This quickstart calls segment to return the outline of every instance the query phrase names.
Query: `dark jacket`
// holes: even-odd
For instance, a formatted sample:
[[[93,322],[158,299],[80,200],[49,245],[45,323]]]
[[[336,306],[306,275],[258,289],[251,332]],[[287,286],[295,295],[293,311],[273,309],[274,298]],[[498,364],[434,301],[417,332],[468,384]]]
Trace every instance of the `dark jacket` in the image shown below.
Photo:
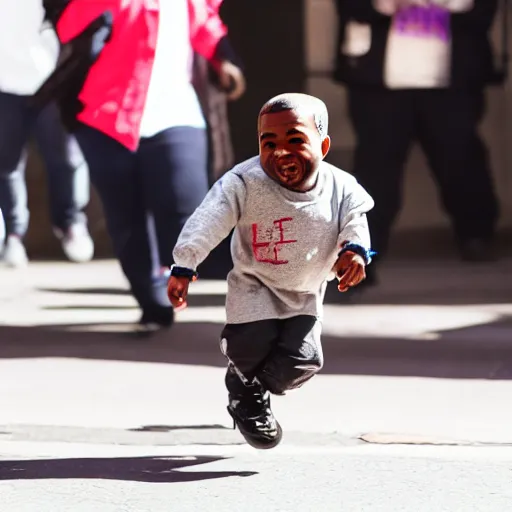
[[[92,21],[85,29],[61,49],[61,54],[57,68],[35,93],[31,101],[36,106],[41,107],[52,101],[56,101],[59,107],[63,123],[69,131],[73,131],[77,123],[76,117],[83,107],[78,97],[91,67],[99,56],[103,48],[108,41],[111,34],[113,21],[110,11],[106,11]],[[46,13],[46,19],[55,29],[59,18],[71,0],[43,0]]]
[[[336,0],[339,21],[338,50],[334,79],[349,86],[366,86],[384,88],[384,61],[388,36],[390,30],[392,18],[382,14],[373,8],[373,0]],[[469,12],[452,14],[450,18],[452,38],[451,88],[481,88],[495,80],[494,62],[488,33],[492,25],[497,9],[498,0],[474,0],[474,6]],[[368,53],[359,57],[342,55],[341,49],[345,36],[346,25],[351,21],[369,24],[372,32],[372,44]]]

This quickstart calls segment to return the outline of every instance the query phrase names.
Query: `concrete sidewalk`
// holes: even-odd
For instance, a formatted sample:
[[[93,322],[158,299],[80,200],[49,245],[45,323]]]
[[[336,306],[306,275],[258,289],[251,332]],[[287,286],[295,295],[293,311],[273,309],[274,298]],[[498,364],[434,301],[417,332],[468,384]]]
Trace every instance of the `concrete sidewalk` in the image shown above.
[[[84,265],[60,263],[32,263],[24,272],[0,269],[0,418],[0,431],[10,432],[12,440],[124,440],[129,443],[154,442],[196,444],[208,441],[227,445],[242,442],[238,433],[225,429],[229,426],[223,382],[224,362],[216,343],[224,320],[224,281],[200,281],[194,284],[190,308],[181,314],[172,332],[145,341],[128,336],[130,324],[138,318],[138,311],[115,261],[97,261]],[[464,267],[454,263],[393,262],[384,271],[382,285],[347,303],[330,289],[327,299],[324,344],[326,364],[322,374],[296,392],[274,401],[274,409],[287,433],[286,443],[340,445],[355,442],[362,434],[372,443],[512,443],[510,398],[512,390],[512,261],[506,260],[492,266]],[[142,433],[135,441],[130,431]],[[176,427],[186,427],[177,435]]]

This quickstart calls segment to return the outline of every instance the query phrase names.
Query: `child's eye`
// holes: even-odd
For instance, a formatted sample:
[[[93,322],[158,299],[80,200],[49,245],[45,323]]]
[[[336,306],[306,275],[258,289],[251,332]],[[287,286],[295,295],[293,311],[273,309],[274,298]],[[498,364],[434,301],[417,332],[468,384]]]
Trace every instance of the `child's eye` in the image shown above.
[[[266,143],[265,141],[264,148],[272,149],[275,149],[276,145],[274,142],[268,141]]]
[[[291,139],[288,141],[292,144],[303,144],[304,142],[304,140],[300,138],[296,137]]]

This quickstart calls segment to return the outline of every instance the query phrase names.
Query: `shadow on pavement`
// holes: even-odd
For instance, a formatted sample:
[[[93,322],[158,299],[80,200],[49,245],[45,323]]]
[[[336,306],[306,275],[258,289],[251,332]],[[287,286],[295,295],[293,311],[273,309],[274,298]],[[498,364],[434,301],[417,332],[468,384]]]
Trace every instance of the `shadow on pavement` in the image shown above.
[[[512,286],[506,286],[503,290],[489,289],[483,294],[481,289],[476,289],[469,284],[467,289],[462,289],[452,286],[445,289],[434,289],[423,286],[420,293],[419,288],[414,289],[414,279],[410,277],[409,286],[386,286],[385,289],[380,288],[359,290],[355,289],[351,292],[342,294],[338,291],[335,283],[330,283],[327,289],[324,303],[330,305],[413,305],[457,305],[490,304],[506,304],[512,302]],[[39,292],[78,295],[132,296],[128,290],[107,287],[101,288],[84,288],[38,288]],[[216,306],[223,307],[225,303],[225,295],[219,294],[200,294],[194,293],[190,298],[189,302],[191,306],[200,307]],[[104,305],[93,306],[96,309],[123,309],[128,306]],[[80,309],[80,306],[48,306],[44,309]],[[84,305],[83,309],[92,309],[92,307]],[[427,275],[424,280],[429,280]]]
[[[131,295],[128,289],[124,289],[111,287],[104,287],[100,288],[64,288],[66,289],[58,288],[39,288],[39,291],[46,292],[54,293],[73,294],[96,295],[114,295],[131,296]]]
[[[70,479],[99,479],[155,483],[166,483],[189,482],[222,478],[237,476],[242,477],[252,476],[259,473],[251,471],[179,471],[182,469],[227,459],[223,457],[202,456],[160,456],[156,457],[106,458],[48,459],[26,460],[0,460],[0,481],[13,480]]]
[[[178,430],[230,430],[226,426],[218,424],[214,424],[210,425],[146,425],[142,427],[136,428],[127,429],[128,431],[133,432],[170,432]]]
[[[380,337],[343,337],[323,335],[325,365],[321,374],[346,375],[413,376],[424,377],[475,379],[512,379],[512,317],[504,316],[492,322],[463,328],[438,331],[434,339],[416,339]],[[32,327],[0,326],[0,358],[36,358],[53,357],[161,363],[225,367],[225,359],[217,347],[222,325],[214,323],[183,323],[175,323],[171,331],[158,333],[150,338],[139,338],[125,332],[111,331],[120,325],[93,324],[79,325],[54,325]]]
[[[512,316],[506,304],[512,302],[512,260],[504,259],[492,265],[461,265],[458,261],[449,259],[441,261],[392,261],[383,268],[380,285],[376,288],[350,295],[339,294],[334,283],[327,288],[326,304],[343,306],[330,309],[329,320],[334,329],[325,329],[323,340],[325,359],[323,374],[343,375],[407,376],[478,379],[512,379]],[[56,315],[67,310],[98,310],[98,314],[89,316],[94,321],[86,323],[89,315],[82,315],[80,322],[70,325],[10,326],[8,312],[0,328],[0,358],[33,358],[56,357],[225,367],[225,360],[217,347],[222,324],[203,321],[177,322],[170,331],[142,339],[129,334],[126,326],[106,323],[135,305],[119,304],[119,296],[129,294],[126,290],[91,274],[91,280],[77,280],[76,284],[38,277],[33,283],[38,308]],[[230,265],[225,246],[220,248],[220,256],[209,261],[201,272],[202,279],[223,279]],[[405,336],[410,332],[423,333],[429,329],[414,324],[422,313],[414,317],[415,305],[428,306],[428,325],[467,325],[460,328],[429,331],[426,336]],[[224,307],[224,294],[211,294],[190,294],[190,307]],[[343,332],[343,319],[353,314],[358,325],[366,323],[371,334],[354,336]],[[444,323],[436,321],[439,314],[445,319],[455,311],[446,306],[473,306],[477,307],[459,307],[456,320]],[[379,321],[387,326],[388,334],[380,334]],[[389,306],[379,315],[373,316],[380,306]],[[473,320],[472,315],[482,311],[486,314]],[[22,297],[16,315],[22,314]],[[408,307],[394,309],[395,304]],[[48,302],[45,294],[52,295]]]

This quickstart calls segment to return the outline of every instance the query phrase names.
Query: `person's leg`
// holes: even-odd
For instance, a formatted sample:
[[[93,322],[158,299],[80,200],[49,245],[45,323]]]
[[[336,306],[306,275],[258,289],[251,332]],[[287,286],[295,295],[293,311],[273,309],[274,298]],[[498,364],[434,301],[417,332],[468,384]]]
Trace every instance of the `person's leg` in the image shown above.
[[[486,259],[486,252],[493,237],[498,215],[498,202],[494,189],[487,150],[478,132],[478,126],[484,111],[484,91],[464,91],[436,90],[424,92],[418,100],[418,108],[421,113],[419,129],[419,138],[439,188],[442,204],[452,221],[454,232],[463,258],[474,259]],[[481,250],[473,251],[473,241],[481,241]]]
[[[26,265],[27,257],[22,241],[28,229],[29,213],[27,206],[27,194],[24,174],[26,162],[26,146],[29,139],[31,125],[33,121],[30,110],[27,106],[26,97],[4,93],[0,92],[0,208],[3,214],[5,224],[6,238],[3,253],[3,260],[7,265],[16,267]]]
[[[3,217],[2,211],[0,208],[0,247],[2,247],[5,241],[6,235],[5,227],[5,223]]]
[[[185,222],[203,200],[208,190],[207,161],[207,138],[205,130],[191,127],[176,127],[164,131],[148,139],[143,139],[139,150],[138,161],[140,175],[143,182],[146,203],[153,220],[160,261],[160,265],[169,267],[173,262],[172,252]]]
[[[250,445],[256,448],[265,449],[274,447],[279,443],[282,437],[282,431],[280,425],[274,417],[271,410],[269,392],[256,378],[278,341],[280,321],[272,319],[246,323],[226,325],[221,334],[221,350],[228,360],[228,369],[226,374],[225,381],[229,394],[229,400],[228,411],[242,434]]]
[[[98,193],[101,200],[109,234],[113,244],[114,251],[130,284],[132,292],[142,310],[143,323],[153,322],[163,326],[170,326],[173,320],[172,309],[166,296],[155,294],[154,283],[157,274],[154,265],[154,249],[150,244],[150,240],[148,235],[146,205],[144,200],[143,185],[138,171],[137,156],[111,138],[92,128],[82,125],[77,129],[76,136],[87,162],[92,182]]]
[[[257,377],[263,386],[273,394],[282,395],[290,390],[297,389],[314,376],[323,367],[323,355],[320,337],[321,333],[321,324],[316,317],[305,315],[300,315],[280,321],[280,332],[277,345],[273,348],[264,365],[257,373]]]
[[[87,230],[86,217],[82,210],[87,205],[89,197],[89,190],[88,169],[81,151],[74,137],[66,131],[61,122],[57,106],[53,103],[43,108],[37,115],[34,127],[34,135],[47,171],[51,221],[56,235],[61,241],[64,253],[73,262],[85,262],[92,259],[94,251],[93,242]]]
[[[349,115],[356,135],[356,145],[353,164],[353,174],[374,199],[375,207],[367,214],[372,241],[372,247],[377,251],[378,255],[369,271],[367,283],[371,283],[371,275],[375,270],[375,263],[386,254],[393,224],[402,204],[402,187],[404,168],[410,146],[414,137],[414,114],[412,98],[409,91],[370,90],[366,89],[351,88],[348,95]]]

